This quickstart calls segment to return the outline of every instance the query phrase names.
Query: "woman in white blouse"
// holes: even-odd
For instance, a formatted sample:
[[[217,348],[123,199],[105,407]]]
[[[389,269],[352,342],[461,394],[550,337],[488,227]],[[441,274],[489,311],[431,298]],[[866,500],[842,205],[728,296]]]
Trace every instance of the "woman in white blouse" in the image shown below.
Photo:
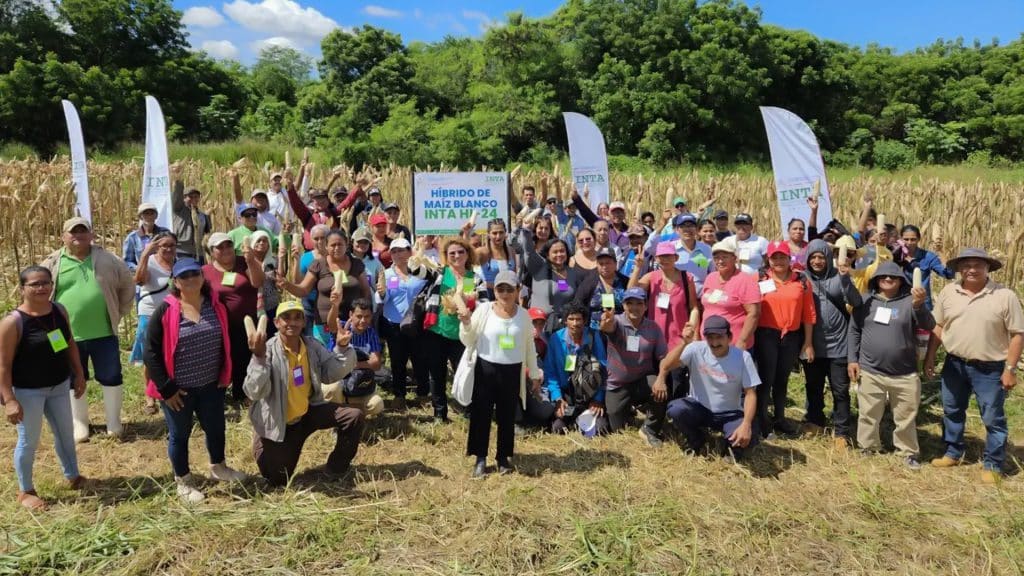
[[[518,305],[519,285],[517,275],[513,271],[506,270],[497,274],[494,282],[495,302],[481,303],[472,314],[464,305],[460,307],[460,339],[467,348],[475,346],[477,352],[467,445],[467,455],[477,457],[472,476],[478,479],[486,474],[486,461],[492,416],[497,412],[497,458],[498,472],[503,475],[513,471],[510,459],[513,455],[516,402],[526,402],[526,375],[522,366],[527,367],[532,384],[531,393],[536,393],[540,387],[542,376],[538,367],[531,320],[526,310]]]

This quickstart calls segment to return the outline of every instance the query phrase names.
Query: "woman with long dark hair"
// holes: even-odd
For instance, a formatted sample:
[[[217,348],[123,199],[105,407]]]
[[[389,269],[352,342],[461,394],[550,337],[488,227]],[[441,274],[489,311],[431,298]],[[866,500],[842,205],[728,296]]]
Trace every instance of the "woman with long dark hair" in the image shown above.
[[[155,234],[143,250],[134,275],[135,281],[140,290],[137,306],[138,321],[136,337],[129,359],[130,363],[141,366],[143,362],[143,348],[148,326],[149,318],[155,309],[169,293],[171,270],[175,260],[177,248],[177,237],[169,231],[162,231]],[[155,414],[159,411],[156,402],[159,397],[145,394],[145,411],[149,414]]]

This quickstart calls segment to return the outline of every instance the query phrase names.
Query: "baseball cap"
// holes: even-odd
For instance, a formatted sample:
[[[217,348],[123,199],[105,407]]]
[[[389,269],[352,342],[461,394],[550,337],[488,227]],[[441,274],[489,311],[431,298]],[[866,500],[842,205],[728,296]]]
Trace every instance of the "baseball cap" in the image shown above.
[[[368,222],[370,226],[375,226],[381,224],[388,224],[387,217],[383,214],[378,213],[373,215],[369,218]]]
[[[332,192],[333,196],[336,198],[339,196],[345,197],[348,193],[348,189],[344,186],[340,186],[335,188]]]
[[[734,224],[752,224],[753,222],[751,215],[746,213],[738,213],[734,219]]]
[[[172,268],[172,277],[176,278],[187,272],[194,271],[201,272],[201,266],[195,259],[186,257],[176,260]]]
[[[284,314],[291,311],[297,311],[304,312],[303,306],[301,300],[291,299],[280,301],[276,311],[275,317],[280,317]]]
[[[627,300],[633,299],[637,299],[642,301],[646,301],[647,297],[647,292],[643,288],[635,287],[634,288],[630,288],[625,291],[622,298],[623,302]]]
[[[282,178],[282,173],[278,172],[275,172],[271,174],[270,179],[273,180],[277,179]]]
[[[372,242],[371,234],[365,227],[361,227],[352,234],[351,239],[353,243],[361,241]]]
[[[608,247],[604,247],[597,250],[595,260],[602,257],[608,257],[614,260],[616,259],[616,255],[612,249]]]
[[[615,210],[620,209],[624,211],[626,210],[626,207],[624,203],[620,201],[616,201],[611,203],[609,209],[611,210]]]
[[[668,255],[672,256],[677,255],[677,252],[674,243],[671,241],[662,241],[657,244],[655,256],[659,256]]]
[[[728,212],[724,210],[718,210],[714,215],[713,219],[717,220],[720,219],[728,219]]]
[[[309,190],[309,197],[312,198],[322,197],[327,198],[328,194],[327,190],[315,188]]]
[[[535,307],[529,308],[528,313],[532,321],[533,320],[546,320],[547,316],[545,312],[542,309]]]
[[[383,206],[383,210],[386,212],[390,210],[399,210],[400,212],[400,208],[397,204],[388,202],[390,203],[385,203]]]
[[[730,333],[731,328],[728,321],[724,317],[717,315],[713,315],[705,318],[702,331],[704,335],[714,334],[723,335]]]
[[[643,236],[647,235],[646,229],[642,225],[634,224],[628,227],[627,236]]]
[[[238,206],[236,212],[240,216],[247,211],[253,211],[258,212],[257,208],[252,205],[247,203],[243,203]]]
[[[234,242],[228,234],[221,232],[217,232],[212,234],[211,234],[207,241],[207,247],[212,248],[216,247],[226,242]]]
[[[545,201],[546,205],[548,203],[557,202],[557,198],[554,196],[548,196]]]
[[[672,204],[673,206],[677,206],[681,204],[685,206],[686,204],[687,206],[687,201],[682,197],[675,197],[673,200]]]
[[[767,256],[770,257],[776,253],[782,253],[788,256],[792,255],[791,249],[786,242],[777,240],[769,243],[767,250]]]
[[[144,212],[148,210],[157,211],[157,207],[154,203],[144,202],[138,206],[137,214],[141,215]]]
[[[407,239],[403,238],[395,238],[389,245],[389,250],[402,249],[411,249],[411,244]]]
[[[267,193],[265,190],[256,188],[258,189],[253,189],[251,193],[250,194],[250,200],[254,198],[259,195],[263,195],[263,196],[267,197]]]
[[[369,196],[376,195],[383,195],[378,187],[372,187],[367,191],[367,195]]]
[[[65,221],[62,228],[63,232],[67,233],[72,231],[75,227],[80,226],[84,226],[90,231],[92,231],[92,227],[90,222],[84,218],[80,217],[74,217]]]
[[[674,217],[672,221],[673,227],[678,227],[682,226],[686,224],[690,224],[697,225],[697,220],[696,216],[690,213],[686,213],[684,214],[679,214]]]
[[[736,245],[732,236],[715,243],[712,247],[712,254],[719,252],[724,252],[734,254],[736,253]]]
[[[494,284],[495,288],[499,285],[507,285],[514,288],[518,287],[518,277],[516,273],[510,270],[505,270],[498,273],[495,279]]]

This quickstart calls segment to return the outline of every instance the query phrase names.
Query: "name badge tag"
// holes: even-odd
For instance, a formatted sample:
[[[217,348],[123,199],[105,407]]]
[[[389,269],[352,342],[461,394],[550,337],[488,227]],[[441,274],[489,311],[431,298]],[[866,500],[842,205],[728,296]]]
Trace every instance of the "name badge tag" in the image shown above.
[[[738,259],[741,261],[745,262],[750,260],[750,255],[751,257],[750,250],[748,249],[741,249],[739,253]]]
[[[559,292],[566,292],[569,290],[569,286],[567,281],[565,280],[558,280],[557,283],[557,288]]]
[[[710,293],[707,297],[708,302],[713,304],[718,303],[724,299],[724,294],[721,290],[717,289]]]
[[[690,254],[684,251],[684,252],[679,253],[679,258],[677,262],[678,265],[685,265],[691,261]]]
[[[344,285],[348,283],[348,278],[347,274],[344,270],[340,270],[340,282],[343,286]]]
[[[298,387],[304,385],[304,374],[301,366],[298,366],[293,369],[293,382],[294,386]]]
[[[47,333],[48,340],[54,352],[60,352],[68,348],[68,344],[63,334],[59,329],[56,329]]]
[[[888,308],[877,308],[873,320],[877,323],[881,324],[886,325],[890,324],[892,317],[892,310]]]
[[[510,350],[515,348],[515,342],[514,338],[510,335],[499,335],[499,347],[504,350]]]
[[[707,258],[702,254],[698,254],[697,256],[693,258],[693,262],[700,268],[706,268],[709,262]]]
[[[632,336],[627,336],[627,341],[626,348],[628,352],[639,352],[640,346],[640,336],[636,335]]]
[[[565,359],[564,370],[568,372],[574,372],[576,367],[577,355],[573,354],[571,355],[567,355]]]
[[[765,295],[776,291],[777,289],[774,280],[770,279],[759,281],[759,288],[761,295]]]
[[[390,289],[398,289],[400,284],[400,280],[397,276],[393,276],[388,279],[387,286]]]
[[[601,295],[601,304],[602,308],[607,309],[615,309],[615,301],[614,294],[607,293]]]
[[[656,306],[660,309],[668,309],[670,302],[670,294],[662,292],[657,296]]]
[[[237,273],[233,272],[224,272],[222,279],[221,284],[225,286],[234,286],[236,281]]]

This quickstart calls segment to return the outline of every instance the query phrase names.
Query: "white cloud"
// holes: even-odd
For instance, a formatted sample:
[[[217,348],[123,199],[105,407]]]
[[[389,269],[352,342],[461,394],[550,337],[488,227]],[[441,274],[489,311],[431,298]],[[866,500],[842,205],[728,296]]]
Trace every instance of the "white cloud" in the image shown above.
[[[201,42],[200,49],[214,58],[224,60],[234,60],[238,58],[239,52],[238,48],[230,41],[226,40],[209,40]]]
[[[300,50],[299,46],[294,41],[286,37],[279,36],[262,39],[251,43],[249,46],[253,53],[258,54],[265,48],[273,46],[285,47]]]
[[[370,16],[381,18],[400,18],[404,17],[404,13],[402,11],[391,9],[376,5],[366,5],[362,10],[363,13]]]
[[[202,28],[213,28],[222,25],[225,21],[224,17],[215,9],[211,7],[193,7],[186,9],[181,21],[187,26]]]
[[[497,20],[493,20],[489,15],[481,11],[471,10],[462,10],[462,18],[469,20],[474,20],[478,22],[479,29],[482,33],[490,29],[499,26],[500,24]]]
[[[223,11],[233,20],[245,28],[254,31],[272,33],[278,35],[262,42],[276,40],[279,45],[283,39],[294,44],[317,43],[330,32],[339,26],[337,22],[311,7],[304,7],[292,0],[262,0],[258,2],[249,2],[245,0],[235,0],[223,5]]]

